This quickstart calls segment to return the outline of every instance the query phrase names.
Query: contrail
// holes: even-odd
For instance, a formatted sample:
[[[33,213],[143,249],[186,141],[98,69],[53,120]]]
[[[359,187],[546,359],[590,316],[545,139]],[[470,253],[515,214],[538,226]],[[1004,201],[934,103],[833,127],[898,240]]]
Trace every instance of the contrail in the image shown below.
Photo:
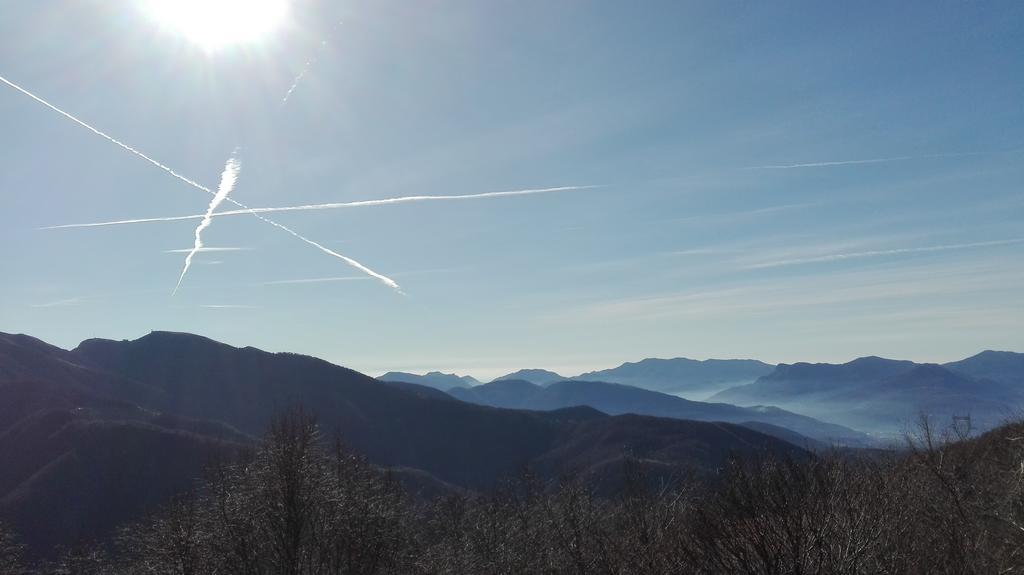
[[[212,217],[234,216],[250,214],[255,215],[263,213],[339,209],[364,207],[426,201],[452,201],[552,193],[593,189],[601,186],[586,185],[504,191],[461,195],[427,195],[409,196],[371,200],[278,207],[250,208],[213,213]],[[41,227],[40,230],[98,227],[159,222],[167,222],[200,219],[204,218],[205,214],[195,214],[191,215],[130,219],[103,222],[59,225]]]
[[[956,157],[972,156],[981,155],[980,153],[950,153],[946,154],[935,154],[911,156],[900,156],[894,157],[822,162],[779,165],[771,165],[751,166],[742,168],[746,170],[777,170],[851,165],[895,162],[919,159],[926,159]]]
[[[326,253],[342,260],[353,267],[372,277],[377,279],[386,285],[394,289],[401,294],[405,295],[399,285],[392,279],[376,272],[353,259],[338,253],[310,239],[304,237],[289,228],[254,213],[253,215],[262,220],[272,225],[317,248]]]
[[[1007,239],[957,244],[949,244],[908,248],[904,248],[833,254],[804,258],[773,261],[751,265],[750,268],[767,268],[810,263],[817,263],[882,256],[915,253],[924,253],[1009,245],[1024,243],[1024,238],[1011,238]]]
[[[308,60],[300,71],[287,91],[281,102],[281,106],[285,105],[304,77],[310,70],[317,60],[317,55],[315,55]],[[318,51],[322,52],[327,45],[327,41],[323,40]]]
[[[183,175],[138,150],[73,116],[1,76],[0,81],[28,97],[95,134],[154,165],[177,179],[211,195],[217,195],[214,191]],[[340,259],[398,291],[402,291],[397,283],[383,275],[373,271],[352,259],[333,251],[285,226],[254,213],[255,217],[332,256]],[[233,199],[227,198],[229,202],[244,209],[249,209],[245,205]]]
[[[288,100],[300,82],[307,73],[315,60],[309,59],[292,83],[281,102],[282,106],[286,104]]]
[[[171,254],[176,253],[188,253],[194,251],[202,253],[213,252],[226,252],[247,251],[252,248],[238,247],[212,247],[204,246],[199,249],[190,248],[163,250],[163,253],[167,253]]]
[[[327,39],[322,40],[317,52],[308,60],[295,78],[281,102],[282,108],[287,102],[304,77],[310,70],[316,62],[318,57],[328,45]],[[340,20],[333,30],[336,31],[344,23]]]
[[[194,187],[212,194],[212,191],[193,180],[177,172],[140,151],[71,115],[21,87],[0,76],[0,82],[5,84],[82,127],[102,137],[129,152],[145,160],[176,178]]]
[[[212,215],[214,211],[228,196],[235,186],[240,168],[240,162],[233,156],[228,160],[222,173],[220,182],[216,193],[210,202],[204,217],[194,231],[194,245],[185,258],[184,265],[176,285],[172,293],[172,297],[176,294],[191,265],[194,255],[203,248],[202,232],[212,224]]]

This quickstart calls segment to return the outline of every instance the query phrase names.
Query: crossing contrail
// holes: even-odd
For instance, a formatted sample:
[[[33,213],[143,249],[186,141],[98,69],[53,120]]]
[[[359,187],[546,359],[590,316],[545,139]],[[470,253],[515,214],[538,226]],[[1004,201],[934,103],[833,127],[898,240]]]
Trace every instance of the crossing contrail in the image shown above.
[[[240,168],[238,160],[233,156],[227,161],[221,176],[220,182],[216,193],[209,203],[205,216],[196,228],[194,234],[194,246],[186,255],[183,268],[173,292],[172,297],[176,294],[191,265],[194,255],[203,248],[202,232],[212,224],[212,215],[214,211],[228,196],[235,186]]]
[[[93,133],[159,168],[175,178],[211,195],[217,195],[214,191],[185,176],[127,144],[92,126],[1,76],[0,81],[31,99]],[[400,288],[394,280],[376,272],[350,258],[337,253],[285,226],[253,212],[253,216],[328,254],[341,260],[400,292]],[[248,206],[228,197],[227,201],[239,207],[248,210]]]
[[[249,208],[212,213],[212,217],[218,217],[281,212],[326,210],[377,206],[426,201],[451,201],[542,194],[593,189],[601,186],[591,185],[567,186],[459,195],[421,195],[369,200],[277,207]],[[191,220],[204,218],[205,214],[194,214],[192,215],[130,219],[90,223],[68,224],[41,227],[42,230],[98,227],[146,223]]]

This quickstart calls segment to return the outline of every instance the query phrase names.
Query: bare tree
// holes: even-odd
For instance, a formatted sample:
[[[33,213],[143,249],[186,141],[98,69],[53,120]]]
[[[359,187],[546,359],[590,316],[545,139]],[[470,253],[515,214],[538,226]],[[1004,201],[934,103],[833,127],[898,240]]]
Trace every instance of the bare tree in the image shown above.
[[[18,574],[23,572],[22,558],[24,547],[18,542],[13,533],[0,522],[0,573],[9,574]]]

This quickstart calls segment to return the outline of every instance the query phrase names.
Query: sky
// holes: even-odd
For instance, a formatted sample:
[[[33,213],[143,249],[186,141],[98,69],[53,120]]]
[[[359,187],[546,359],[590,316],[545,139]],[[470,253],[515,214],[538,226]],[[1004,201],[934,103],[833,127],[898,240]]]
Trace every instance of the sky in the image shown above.
[[[39,0],[0,4],[0,76],[208,189],[199,190],[6,85],[0,85],[0,331],[27,333],[68,349],[86,338],[134,339],[154,330],[188,331],[240,346],[310,354],[375,375],[389,370],[458,372],[485,379],[521,368],[548,368],[569,375],[648,357],[755,358],[770,362],[843,361],[866,355],[949,362],[985,349],[1024,350],[1024,2],[964,2],[631,2],[293,1],[271,30],[254,40],[212,48],[154,15],[150,0]],[[234,209],[346,202],[410,196],[470,194],[567,187],[575,189],[544,193],[262,214],[282,226],[399,284],[400,291],[253,215],[211,217],[179,289],[175,290],[200,219],[59,230],[45,226],[212,213]],[[237,178],[221,189],[230,158],[237,162]],[[208,194],[230,192],[221,203]]]

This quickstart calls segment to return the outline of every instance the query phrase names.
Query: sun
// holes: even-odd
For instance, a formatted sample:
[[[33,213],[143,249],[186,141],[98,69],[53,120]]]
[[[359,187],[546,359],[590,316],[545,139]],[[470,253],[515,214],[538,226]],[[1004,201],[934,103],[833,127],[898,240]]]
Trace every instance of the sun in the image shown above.
[[[288,0],[146,0],[147,12],[162,26],[173,29],[208,51],[232,45],[259,42],[271,32],[282,25],[288,13]]]

